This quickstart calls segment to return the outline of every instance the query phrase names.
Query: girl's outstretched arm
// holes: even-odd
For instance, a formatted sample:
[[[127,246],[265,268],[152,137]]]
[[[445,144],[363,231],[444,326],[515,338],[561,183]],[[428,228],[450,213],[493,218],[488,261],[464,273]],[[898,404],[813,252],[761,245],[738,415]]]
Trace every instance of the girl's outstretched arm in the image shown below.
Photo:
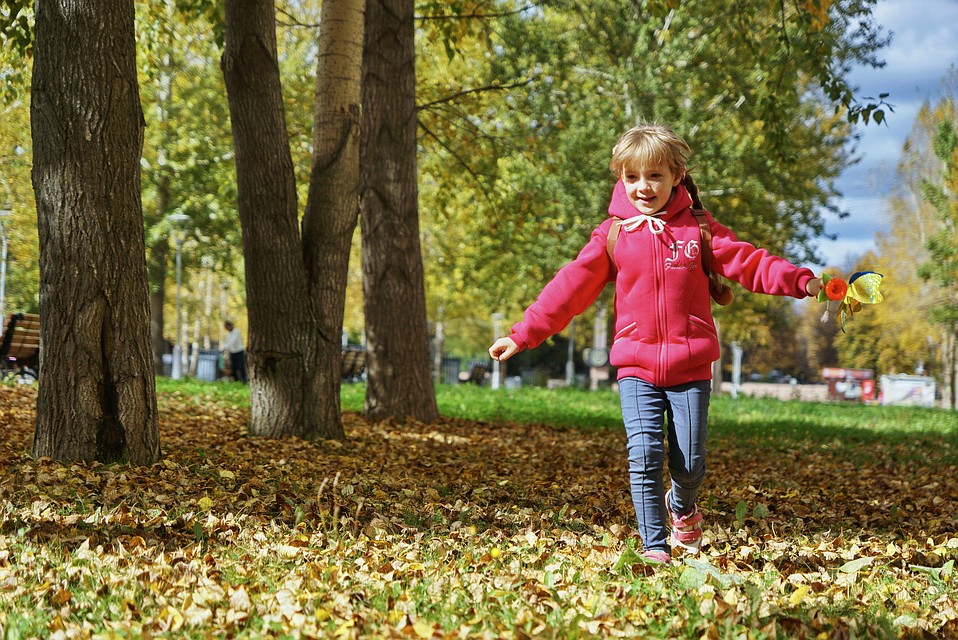
[[[509,337],[504,337],[498,339],[489,349],[490,356],[495,360],[502,361],[507,360],[519,351],[518,346],[514,340]]]

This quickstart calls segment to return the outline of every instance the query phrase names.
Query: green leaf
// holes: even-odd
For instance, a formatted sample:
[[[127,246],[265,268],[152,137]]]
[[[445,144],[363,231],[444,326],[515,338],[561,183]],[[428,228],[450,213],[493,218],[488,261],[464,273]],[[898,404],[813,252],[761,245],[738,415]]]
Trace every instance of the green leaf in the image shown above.
[[[747,506],[744,501],[739,501],[736,507],[735,513],[737,525],[741,526],[744,522],[745,517],[747,513]]]
[[[743,579],[739,576],[731,575],[722,573],[718,568],[705,561],[692,558],[687,558],[685,561],[687,565],[711,577],[721,588],[726,589],[733,585],[741,584]]]
[[[622,553],[614,565],[614,570],[618,573],[622,573],[626,570],[630,570],[632,565],[642,561],[641,557],[631,546],[626,546]]]
[[[844,573],[855,573],[859,571],[863,568],[872,564],[875,558],[873,557],[865,557],[850,561],[841,566],[838,570]]]
[[[694,567],[689,566],[685,568],[679,578],[678,582],[679,586],[689,591],[698,589],[706,583],[708,577],[706,573]]]
[[[953,573],[954,565],[954,560],[950,560],[940,567],[932,567],[917,565],[911,565],[910,568],[914,570],[934,578],[940,580],[944,577],[949,577]]]

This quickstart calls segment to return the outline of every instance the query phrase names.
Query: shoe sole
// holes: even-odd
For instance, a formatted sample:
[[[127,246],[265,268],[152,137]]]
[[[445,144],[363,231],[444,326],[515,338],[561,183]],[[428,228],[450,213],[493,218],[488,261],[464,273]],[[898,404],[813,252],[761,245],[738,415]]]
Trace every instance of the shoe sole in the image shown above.
[[[696,544],[685,543],[677,539],[673,534],[670,540],[672,546],[680,548],[691,554],[697,554],[701,552],[702,542],[701,536]]]
[[[680,548],[691,554],[696,554],[700,553],[703,539],[702,536],[701,525],[698,529],[700,533],[699,537],[695,543],[689,543],[683,542],[676,537],[675,533],[674,524],[670,537],[671,546]],[[666,508],[669,513],[669,517],[670,525],[672,525],[672,521],[670,502],[671,489],[666,494]]]

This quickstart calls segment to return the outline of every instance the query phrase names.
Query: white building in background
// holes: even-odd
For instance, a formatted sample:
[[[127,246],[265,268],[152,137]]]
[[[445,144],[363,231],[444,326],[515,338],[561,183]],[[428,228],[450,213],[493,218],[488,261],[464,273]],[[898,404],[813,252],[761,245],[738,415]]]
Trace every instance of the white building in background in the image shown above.
[[[925,376],[901,374],[899,375],[882,375],[880,379],[880,401],[882,405],[898,405],[935,407],[936,385],[934,378]]]

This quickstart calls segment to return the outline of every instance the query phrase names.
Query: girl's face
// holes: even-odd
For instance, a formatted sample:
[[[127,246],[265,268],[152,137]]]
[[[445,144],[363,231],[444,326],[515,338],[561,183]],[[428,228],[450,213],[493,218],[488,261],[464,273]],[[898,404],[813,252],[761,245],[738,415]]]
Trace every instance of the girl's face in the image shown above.
[[[639,167],[627,167],[622,173],[621,178],[625,186],[627,195],[631,203],[640,213],[649,215],[657,213],[663,210],[669,202],[673,190],[681,181],[683,176],[679,174],[674,174],[668,165],[647,165]]]

